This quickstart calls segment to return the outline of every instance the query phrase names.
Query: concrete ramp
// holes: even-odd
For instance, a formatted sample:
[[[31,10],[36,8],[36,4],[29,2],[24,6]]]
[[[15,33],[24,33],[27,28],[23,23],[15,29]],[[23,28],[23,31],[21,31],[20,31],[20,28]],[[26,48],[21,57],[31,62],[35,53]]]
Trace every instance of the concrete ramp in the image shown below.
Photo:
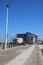
[[[39,45],[36,45],[34,50],[31,55],[26,61],[23,65],[43,65],[43,61],[41,51],[39,47]]]
[[[34,44],[33,46],[22,52],[20,55],[16,56],[16,58],[11,61],[7,64],[5,65],[22,65],[26,62],[27,58],[29,58],[34,50],[35,46]]]

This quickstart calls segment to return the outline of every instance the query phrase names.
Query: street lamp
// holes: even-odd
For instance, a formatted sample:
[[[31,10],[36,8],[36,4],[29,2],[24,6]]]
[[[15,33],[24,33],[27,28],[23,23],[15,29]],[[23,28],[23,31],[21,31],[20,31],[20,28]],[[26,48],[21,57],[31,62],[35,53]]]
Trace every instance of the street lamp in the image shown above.
[[[4,47],[6,51],[7,47],[7,43],[8,37],[8,11],[9,5],[7,3],[6,8],[7,8],[6,19],[6,27],[5,38],[5,47]]]

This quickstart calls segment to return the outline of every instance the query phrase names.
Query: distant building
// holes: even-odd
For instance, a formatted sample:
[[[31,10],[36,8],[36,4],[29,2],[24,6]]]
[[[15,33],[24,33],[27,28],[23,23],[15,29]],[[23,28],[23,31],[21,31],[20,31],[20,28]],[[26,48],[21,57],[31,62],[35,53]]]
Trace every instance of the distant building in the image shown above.
[[[15,37],[22,38],[23,38],[25,42],[26,38],[26,34],[17,34],[17,36]]]
[[[31,43],[31,33],[29,32],[24,33],[26,34],[26,43]]]
[[[16,38],[17,37],[20,41],[21,37],[23,39],[23,43],[37,43],[37,36],[34,34],[29,33],[31,32],[27,32],[24,34],[17,34]]]
[[[37,36],[35,34],[31,34],[31,37],[32,43],[37,43]]]
[[[42,43],[42,40],[39,40],[37,41],[39,45],[40,44]]]
[[[24,34],[17,34],[16,38],[17,36],[17,42],[19,42],[20,44],[20,42],[24,44],[26,43],[26,35]]]

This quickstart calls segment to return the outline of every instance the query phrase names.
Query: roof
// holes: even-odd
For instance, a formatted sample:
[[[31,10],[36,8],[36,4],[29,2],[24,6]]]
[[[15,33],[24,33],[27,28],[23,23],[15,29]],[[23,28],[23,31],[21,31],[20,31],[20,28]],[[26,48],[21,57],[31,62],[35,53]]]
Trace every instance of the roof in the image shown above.
[[[26,35],[24,34],[17,34],[16,38],[17,37],[24,37]]]
[[[24,33],[26,34],[30,34],[31,36],[31,33],[29,32]]]

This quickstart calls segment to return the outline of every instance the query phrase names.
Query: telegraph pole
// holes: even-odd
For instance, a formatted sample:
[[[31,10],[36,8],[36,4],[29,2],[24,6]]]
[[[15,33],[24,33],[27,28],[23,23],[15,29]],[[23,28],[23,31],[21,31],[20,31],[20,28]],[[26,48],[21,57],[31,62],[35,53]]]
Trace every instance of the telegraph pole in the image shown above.
[[[5,47],[4,47],[6,51],[7,47],[7,43],[8,37],[8,12],[9,4],[6,5],[7,10],[6,17],[6,26],[5,37]]]

